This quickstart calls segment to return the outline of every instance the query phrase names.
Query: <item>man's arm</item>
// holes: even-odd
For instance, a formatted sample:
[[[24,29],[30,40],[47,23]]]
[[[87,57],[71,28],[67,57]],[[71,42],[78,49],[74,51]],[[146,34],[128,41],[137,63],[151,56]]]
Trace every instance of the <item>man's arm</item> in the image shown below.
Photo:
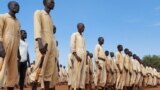
[[[97,58],[100,60],[105,61],[105,59],[100,57]]]
[[[4,23],[2,15],[0,15],[0,57],[4,58],[6,53],[5,52],[3,44],[3,35]]]
[[[18,61],[22,60],[21,59],[19,48],[17,53]]]
[[[27,53],[27,59],[28,65],[30,68],[30,59],[28,51]]]

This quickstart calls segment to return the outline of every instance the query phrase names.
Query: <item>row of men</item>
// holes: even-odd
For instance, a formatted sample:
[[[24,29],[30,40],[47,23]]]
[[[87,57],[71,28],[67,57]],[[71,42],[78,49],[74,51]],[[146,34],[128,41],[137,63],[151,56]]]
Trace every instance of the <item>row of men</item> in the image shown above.
[[[69,88],[80,88],[89,88],[89,90],[93,89],[94,90],[97,88],[104,90],[104,88],[111,88],[114,90],[123,90],[123,89],[127,90],[131,90],[136,88],[141,89],[144,87],[149,86],[157,86],[160,82],[160,72],[156,72],[158,71],[156,69],[149,66],[145,66],[142,62],[142,61],[136,54],[132,54],[132,53],[128,48],[124,49],[124,55],[123,52],[123,48],[122,44],[117,46],[118,51],[115,57],[113,52],[111,52],[109,57],[109,52],[107,51],[104,52],[103,46],[104,42],[104,38],[103,37],[99,37],[98,39],[98,43],[95,48],[94,57],[95,61],[94,68],[92,62],[93,54],[88,52],[87,53],[83,58],[85,57],[85,59],[81,60],[82,57],[78,57],[73,53],[69,54],[68,65],[69,71],[68,69],[69,76],[69,80],[68,82]],[[83,47],[82,46],[83,42],[81,42],[81,40],[85,40],[80,37],[78,33],[73,34],[74,38],[75,36],[78,43],[76,47],[77,50],[79,50],[79,47],[77,49],[77,46]],[[82,55],[82,51],[78,51],[79,55],[79,56]],[[76,86],[77,84],[81,86]],[[72,41],[71,39],[71,43],[73,44]]]
[[[34,15],[34,32],[35,38],[34,36],[35,42],[35,47],[36,59],[33,71],[29,77],[32,83],[32,90],[36,90],[35,86],[37,82],[37,78],[41,77],[41,82],[44,87],[45,90],[48,90],[52,88],[54,90],[55,88],[55,83],[57,79],[58,67],[57,69],[58,61],[58,52],[56,43],[56,39],[53,33],[53,28],[54,30],[52,18],[50,14],[50,11],[54,9],[55,4],[54,0],[43,0],[44,10],[36,10],[35,14]],[[17,63],[17,59],[21,61],[23,59],[21,58],[26,59],[28,55],[27,56],[26,52],[24,56],[19,56],[17,52],[19,52],[19,47],[21,43],[20,40],[21,39],[20,32],[20,23],[17,18],[16,15],[20,10],[20,6],[18,2],[14,1],[9,1],[8,6],[9,12],[4,14],[0,14],[0,58],[0,82],[5,82],[6,84],[7,90],[14,90],[14,86],[16,85],[17,81],[17,77],[19,76],[18,72]],[[21,46],[25,46],[27,44],[23,45],[25,41],[21,40],[23,41]],[[3,80],[4,75],[6,78],[6,80]],[[24,77],[23,77],[22,84],[24,83]],[[41,63],[42,67],[40,68],[39,69],[40,64]],[[43,63],[42,63],[41,56],[43,59]],[[23,87],[21,87],[20,90],[23,90]],[[23,72],[23,76],[26,75]]]
[[[30,81],[31,79],[32,85],[32,90],[36,90],[37,80],[41,83],[41,87],[45,90],[55,90],[55,86],[57,82],[58,72],[58,57],[59,57],[57,45],[55,36],[53,33],[54,28],[52,19],[50,13],[50,11],[54,9],[55,4],[54,0],[43,0],[44,8],[44,10],[37,10],[34,15],[34,28],[35,50],[35,55],[36,53],[35,64],[33,70],[29,76]],[[0,56],[2,60],[0,60],[0,69],[2,65],[2,69],[0,72],[1,78],[6,75],[6,84],[7,90],[14,90],[14,87],[17,81],[18,72],[17,65],[17,58],[21,58],[22,57],[17,57],[17,53],[19,48],[20,42],[20,24],[16,16],[20,9],[20,5],[15,1],[10,1],[8,4],[9,12],[5,14],[0,15]],[[71,37],[71,53],[70,51],[72,58],[71,57],[72,66],[73,66],[71,70],[72,74],[71,87],[74,89],[80,90],[84,90],[86,88],[85,85],[86,77],[89,75],[86,75],[86,66],[89,65],[88,61],[86,65],[86,59],[88,59],[88,57],[86,53],[86,47],[85,40],[83,36],[84,28],[85,30],[85,25],[82,23],[78,23],[77,26],[77,32],[73,33]],[[95,73],[91,72],[89,72],[90,74],[94,76],[94,82],[95,86],[103,88],[105,88],[106,81],[108,82],[110,78],[106,71],[109,68],[105,69],[110,65],[109,63],[106,65],[105,61],[109,61],[106,58],[104,50],[102,46],[104,42],[104,40],[101,36],[98,40],[98,44],[96,46],[94,56],[96,62],[95,67]],[[123,89],[123,87],[127,85],[125,81],[125,77],[128,76],[126,75],[131,76],[132,80],[129,81],[132,81],[131,85],[135,85],[137,86],[138,81],[134,82],[135,78],[142,81],[141,76],[141,71],[144,71],[140,69],[141,64],[137,61],[135,60],[133,67],[134,67],[139,64],[138,69],[133,69],[131,74],[128,75],[129,68],[125,67],[124,60],[125,62],[122,52],[123,48],[120,44],[118,47],[118,52],[116,56],[116,65],[118,69],[116,76],[116,88],[119,89]],[[126,56],[128,59],[128,54],[126,54]],[[127,62],[132,61],[127,59],[128,60]],[[129,64],[128,64],[128,66],[133,66]],[[23,90],[23,88],[20,89]]]

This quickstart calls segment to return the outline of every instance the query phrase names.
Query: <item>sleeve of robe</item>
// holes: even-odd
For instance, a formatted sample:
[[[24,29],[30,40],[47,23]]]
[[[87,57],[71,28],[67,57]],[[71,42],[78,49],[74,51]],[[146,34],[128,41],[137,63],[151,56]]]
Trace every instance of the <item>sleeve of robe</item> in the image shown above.
[[[100,49],[97,44],[96,46],[94,54],[95,52],[95,61],[98,61],[99,53]]]
[[[93,73],[93,66],[92,59],[90,59],[89,66],[90,71]]]
[[[43,37],[41,35],[42,30],[41,25],[42,21],[41,23],[41,12],[38,10],[37,10],[34,15],[34,25],[35,35],[35,39]]]
[[[68,67],[71,68],[72,68],[71,56],[71,54],[69,54],[68,57]]]
[[[114,62],[112,58],[110,67],[112,72],[114,72]]]
[[[70,45],[71,47],[71,53],[76,52],[76,36],[74,32],[71,37]]]
[[[133,71],[137,72],[136,63],[135,65],[135,60],[133,60],[132,63],[133,67]]]
[[[120,54],[118,52],[116,55],[116,59],[118,66],[119,64],[118,70],[119,68],[122,72],[122,67],[121,69],[122,65],[121,66],[122,63],[120,59]]]
[[[129,72],[132,73],[133,69],[133,64],[131,58],[129,61]]]
[[[3,32],[4,22],[3,17],[4,16],[0,15],[0,41],[3,41]]]

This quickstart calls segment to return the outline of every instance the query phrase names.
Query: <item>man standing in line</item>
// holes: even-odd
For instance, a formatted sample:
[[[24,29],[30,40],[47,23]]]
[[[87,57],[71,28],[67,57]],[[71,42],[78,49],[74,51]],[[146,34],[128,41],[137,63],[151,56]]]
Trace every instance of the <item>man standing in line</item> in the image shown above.
[[[125,55],[124,56],[124,67],[125,71],[124,69],[125,77],[126,77],[125,80],[124,86],[125,90],[128,90],[129,84],[130,75],[129,74],[129,54],[128,56],[129,51],[126,47],[124,50]]]
[[[91,53],[89,53],[90,60],[89,61],[89,79],[90,77],[89,83],[91,87],[90,86],[90,90],[93,90],[94,88],[94,80],[93,73],[94,75],[93,68],[93,61],[92,63],[93,54]]]
[[[16,78],[18,74],[17,61],[17,54],[19,45],[20,37],[20,24],[17,18],[16,19],[16,14],[18,13],[20,8],[19,4],[15,1],[10,1],[8,4],[8,6],[9,12],[5,14],[0,15],[0,56],[4,62],[2,68],[3,69],[4,69],[2,73],[0,70],[0,74],[4,75],[5,76],[6,75],[6,81],[7,90],[14,90],[14,87],[16,83],[17,78]],[[7,72],[7,76],[6,74],[6,70]],[[3,78],[2,76],[1,78]]]
[[[68,55],[68,90],[71,90],[72,84],[72,76],[73,64],[73,57],[71,53]]]
[[[35,45],[36,51],[36,61],[34,69],[34,71],[30,76],[30,77],[33,82],[34,83],[38,69],[39,66],[41,61],[41,57],[45,56],[42,68],[40,75],[44,84],[44,90],[49,90],[51,79],[52,81],[52,77],[55,64],[55,60],[52,60],[56,58],[55,51],[56,53],[56,41],[54,37],[53,39],[53,22],[50,13],[50,11],[54,9],[54,4],[55,6],[54,0],[43,0],[43,3],[45,7],[44,10],[37,10],[34,15],[34,27],[35,37],[36,47]],[[34,89],[34,85],[33,83],[32,89]],[[48,46],[46,49],[47,44]]]
[[[123,50],[123,46],[122,45],[118,45],[117,47],[118,51],[116,55],[116,60],[117,58],[116,62],[117,60],[117,66],[119,70],[119,73],[116,74],[118,74],[117,77],[118,75],[117,79],[116,88],[122,90],[123,90],[124,82],[124,57],[122,52]]]
[[[21,34],[21,38],[19,47],[19,51],[18,55],[19,53],[21,58],[19,58],[19,82],[20,90],[23,90],[24,86],[25,79],[26,73],[27,68],[29,66],[30,68],[30,62],[28,50],[28,44],[25,40],[27,37],[27,32],[25,30],[21,30],[20,32]],[[27,67],[27,62],[28,62],[28,66]]]
[[[85,27],[83,23],[78,23],[77,27],[78,31],[78,32],[73,33],[71,37],[71,52],[75,58],[74,61],[74,66],[73,73],[75,73],[74,77],[73,75],[73,80],[72,80],[74,83],[74,89],[75,89],[79,90],[77,89],[84,90],[85,88],[85,70],[86,54],[85,41],[82,33],[84,32]]]
[[[105,88],[106,80],[106,71],[105,62],[106,58],[104,50],[102,46],[104,43],[104,38],[103,37],[99,37],[98,39],[98,43],[95,48],[95,55],[94,53],[95,57],[95,61],[97,61],[99,65],[96,75],[96,76],[98,80],[97,85],[99,89],[100,87],[100,90],[103,90]]]
[[[106,72],[106,83],[105,87],[107,90],[109,85],[110,73],[109,75],[110,71],[110,64],[109,55],[109,51],[106,50],[105,52],[106,58],[105,62]]]

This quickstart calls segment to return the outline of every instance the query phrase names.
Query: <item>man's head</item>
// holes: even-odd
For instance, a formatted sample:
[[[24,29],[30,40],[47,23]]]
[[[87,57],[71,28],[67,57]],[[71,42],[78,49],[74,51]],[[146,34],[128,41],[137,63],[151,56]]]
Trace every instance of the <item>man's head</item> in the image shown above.
[[[114,57],[114,53],[112,52],[110,52],[110,56],[113,57]]]
[[[21,36],[21,39],[25,40],[27,37],[27,32],[25,30],[21,30],[20,32]]]
[[[78,23],[77,26],[78,32],[80,33],[84,32],[85,27],[83,23]]]
[[[89,55],[89,51],[86,51],[86,55],[88,56]]]
[[[91,53],[89,53],[90,58],[93,58],[93,54]]]
[[[45,7],[51,10],[53,10],[55,5],[55,4],[54,0],[43,0],[43,3]]]
[[[137,59],[137,55],[135,54],[133,54],[133,59]]]
[[[62,67],[65,69],[65,66]]]
[[[61,67],[62,67],[61,63],[60,66]]]
[[[109,55],[109,51],[105,51],[105,55],[108,56]]]
[[[118,51],[121,51],[119,52],[123,51],[123,46],[122,45],[118,45],[117,47]]]
[[[103,37],[99,37],[98,39],[98,43],[101,45],[105,44],[104,43],[104,38]]]
[[[56,27],[57,26],[53,25],[53,34],[56,34]]]
[[[129,49],[127,48],[125,48],[124,51],[127,56],[129,53]]]
[[[128,54],[131,58],[132,56],[132,52],[130,50]]]
[[[19,12],[20,7],[18,3],[19,2],[14,1],[10,1],[8,4],[8,8],[10,12],[17,13]]]

